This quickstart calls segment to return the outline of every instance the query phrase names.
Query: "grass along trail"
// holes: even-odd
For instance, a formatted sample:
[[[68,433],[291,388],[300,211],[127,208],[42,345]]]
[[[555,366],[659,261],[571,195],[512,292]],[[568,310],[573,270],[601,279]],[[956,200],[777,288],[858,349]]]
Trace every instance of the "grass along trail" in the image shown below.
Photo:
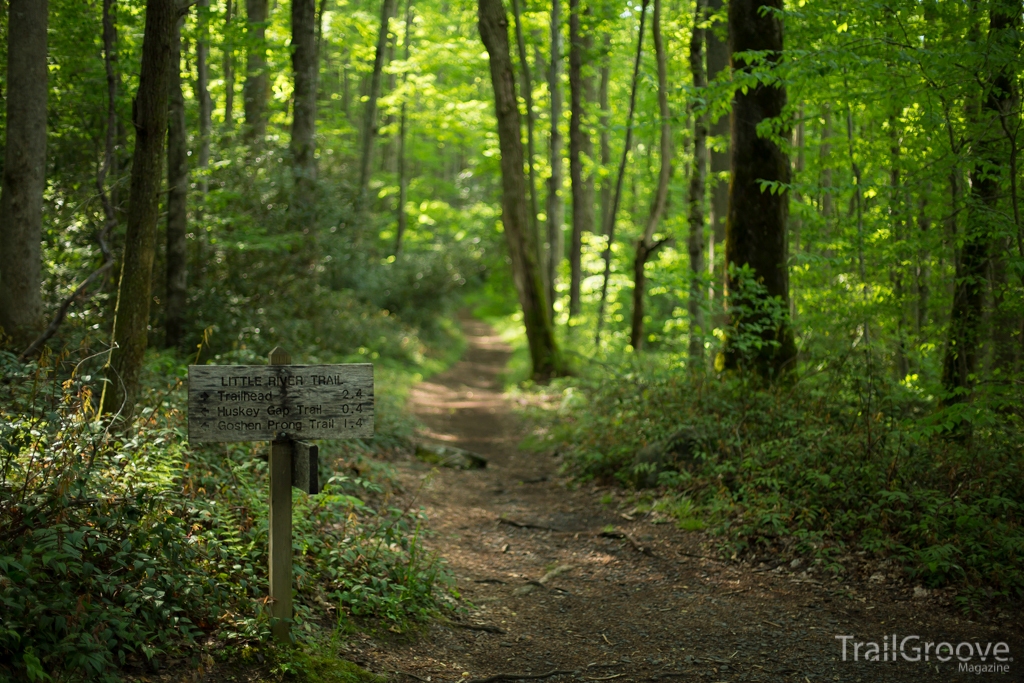
[[[549,454],[526,453],[516,448],[527,430],[502,392],[500,376],[511,352],[486,324],[466,318],[462,322],[469,344],[464,358],[446,372],[420,384],[411,395],[412,409],[424,426],[420,435],[424,441],[468,449],[488,458],[488,467],[477,470],[436,469],[411,457],[398,464],[406,490],[418,492],[434,533],[427,546],[446,558],[468,610],[448,623],[438,622],[413,640],[355,640],[344,655],[393,681],[447,683],[532,677],[556,681],[829,681],[898,682],[978,680],[977,674],[960,672],[958,660],[939,661],[932,650],[928,661],[887,661],[893,637],[920,636],[908,642],[906,653],[926,643],[1008,643],[1011,657],[1021,658],[1020,623],[978,623],[961,617],[939,597],[915,598],[913,588],[876,567],[869,580],[838,583],[825,574],[787,565],[772,567],[718,561],[708,537],[620,512],[607,504],[609,489],[589,486],[573,489],[558,474],[559,461]],[[984,680],[1021,680],[1020,664],[1011,660],[1008,673],[985,675]],[[880,661],[866,661],[873,646],[856,643],[877,643]],[[846,662],[837,636],[848,636]],[[993,664],[991,654],[984,663],[976,654],[969,664]]]

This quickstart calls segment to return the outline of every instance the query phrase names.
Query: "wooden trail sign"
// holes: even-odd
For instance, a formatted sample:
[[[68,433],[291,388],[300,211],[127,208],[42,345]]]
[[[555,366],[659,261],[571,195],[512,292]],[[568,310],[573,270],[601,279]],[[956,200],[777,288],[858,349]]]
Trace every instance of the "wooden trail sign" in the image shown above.
[[[374,428],[373,366],[368,364],[318,365],[290,365],[290,354],[276,347],[270,354],[270,366],[189,366],[188,434],[190,443],[215,442],[270,441],[269,587],[272,631],[277,641],[290,642],[290,624],[292,617],[292,486],[311,494],[319,493],[317,446],[297,439],[334,439],[372,437]]]
[[[189,366],[189,390],[188,429],[190,442],[270,441],[284,434],[290,438],[313,439],[361,438],[373,436],[373,366],[368,363],[339,365],[198,366]]]

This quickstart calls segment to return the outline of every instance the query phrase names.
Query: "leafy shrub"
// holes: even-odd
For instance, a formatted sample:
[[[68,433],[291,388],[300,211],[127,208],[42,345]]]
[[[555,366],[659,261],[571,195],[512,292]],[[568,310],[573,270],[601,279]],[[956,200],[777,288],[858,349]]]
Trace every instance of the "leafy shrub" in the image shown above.
[[[556,410],[539,415],[551,425],[551,438],[568,457],[568,466],[578,477],[620,481],[627,486],[649,480],[651,462],[637,455],[653,445],[668,453],[657,476],[670,506],[688,501],[680,520],[692,519],[699,513],[712,532],[721,535],[727,553],[757,552],[780,545],[833,559],[854,546],[901,561],[910,577],[929,586],[955,585],[966,595],[1008,600],[1024,598],[1024,540],[1021,444],[1024,433],[1019,397],[1002,396],[937,411],[932,398],[921,388],[879,377],[870,350],[821,366],[786,388],[767,388],[735,378],[693,380],[676,368],[658,364],[623,377],[593,376],[563,380],[553,388],[564,397]],[[668,447],[683,426],[689,446],[677,452]]]
[[[196,647],[199,637],[255,643],[269,634],[269,618],[263,608],[267,578],[267,466],[260,445],[236,444],[187,448],[184,435],[183,388],[176,379],[168,386],[153,386],[154,373],[137,419],[120,437],[96,420],[91,377],[74,372],[66,357],[45,358],[36,366],[22,366],[3,353],[4,397],[0,405],[0,681],[22,676],[36,681],[57,670],[87,680],[117,680],[116,668]],[[295,633],[300,639],[318,622],[384,624],[398,629],[435,611],[449,581],[442,565],[422,550],[419,514],[391,503],[393,481],[362,475],[381,469],[364,464],[373,448],[364,444],[349,451],[346,474],[331,477],[318,499],[299,494],[295,507],[296,582],[298,590]],[[147,366],[159,376],[181,377],[185,371],[168,356],[153,356]],[[322,462],[340,466],[329,444]]]

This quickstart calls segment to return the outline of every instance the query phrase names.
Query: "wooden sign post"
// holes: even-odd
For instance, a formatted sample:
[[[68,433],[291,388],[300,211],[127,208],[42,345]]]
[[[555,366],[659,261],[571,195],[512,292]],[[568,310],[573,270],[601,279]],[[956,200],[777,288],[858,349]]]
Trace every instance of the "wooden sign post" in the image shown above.
[[[373,369],[371,364],[313,365],[291,365],[289,353],[276,347],[270,354],[268,366],[189,366],[189,391],[188,424],[190,443],[215,442],[270,441],[269,467],[270,493],[269,531],[269,592],[273,635],[278,641],[289,642],[292,615],[292,486],[313,494],[319,493],[317,446],[297,439],[331,439],[371,437],[373,433]]]

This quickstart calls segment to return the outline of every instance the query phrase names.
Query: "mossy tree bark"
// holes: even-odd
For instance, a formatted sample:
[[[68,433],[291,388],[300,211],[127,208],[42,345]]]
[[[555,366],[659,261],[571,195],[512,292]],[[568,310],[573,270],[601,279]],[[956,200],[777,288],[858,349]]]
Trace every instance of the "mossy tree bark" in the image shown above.
[[[781,116],[786,100],[784,84],[759,82],[756,86],[736,93],[733,105],[731,128],[732,181],[730,187],[726,242],[730,318],[724,358],[726,368],[746,370],[772,380],[794,365],[796,350],[788,316],[788,278],[786,244],[788,194],[780,188],[761,187],[765,183],[789,183],[790,171],[787,155],[773,139],[759,135],[757,129],[761,122]],[[768,67],[778,63],[783,49],[782,0],[729,0],[729,31],[733,71],[750,67],[737,62],[736,53],[764,50]],[[749,266],[760,286],[741,288],[734,270]],[[781,307],[771,307],[773,298]]]
[[[537,256],[536,234],[531,231],[527,213],[527,197],[520,118],[515,88],[515,77],[509,50],[508,19],[501,0],[478,0],[478,22],[480,35],[489,55],[489,67],[494,94],[502,173],[502,220],[511,258],[513,277],[522,309],[530,349],[534,378],[544,379],[565,373],[565,367],[556,343]]]
[[[47,77],[47,42],[48,8],[46,0],[9,0],[7,33],[6,136],[0,205],[0,324],[19,350],[29,345],[42,329],[41,266],[42,212],[46,165]]]
[[[121,412],[126,417],[131,413],[137,398],[143,355],[147,347],[152,275],[159,210],[159,197],[163,179],[162,166],[168,117],[168,97],[170,88],[171,46],[178,14],[175,0],[147,0],[139,86],[133,109],[133,120],[136,136],[130,181],[130,194],[126,225],[125,246],[118,291],[113,333],[113,347],[104,370],[106,380],[101,400],[101,413]]]

